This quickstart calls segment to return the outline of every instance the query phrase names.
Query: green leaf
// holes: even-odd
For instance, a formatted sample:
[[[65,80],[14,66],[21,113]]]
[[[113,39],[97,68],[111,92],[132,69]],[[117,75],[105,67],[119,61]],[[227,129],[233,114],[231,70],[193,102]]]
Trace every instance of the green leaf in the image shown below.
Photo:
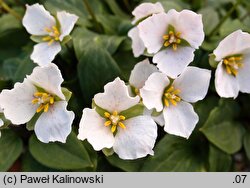
[[[66,143],[59,143],[59,142],[44,144],[46,143],[41,143],[36,137],[35,135],[31,136],[30,140],[29,141],[29,148],[32,155],[37,161],[46,166],[52,168],[63,170],[71,170],[84,168],[89,167],[93,167],[93,163],[92,163],[89,155],[82,143],[79,141],[74,133],[71,133],[68,137]]]
[[[199,147],[197,147],[197,140],[193,143],[189,140],[182,138],[170,135],[166,135],[156,146],[154,150],[155,151],[154,156],[150,156],[145,162],[141,170],[142,171],[158,172],[161,171],[178,171],[185,172],[190,171],[188,172],[199,171],[205,171],[205,165],[203,153]],[[204,148],[204,144],[202,147]]]
[[[22,141],[13,131],[9,130],[1,130],[0,145],[1,150],[0,155],[0,171],[7,171],[12,165],[20,155],[22,151],[23,147]]]
[[[83,97],[86,102],[87,103],[91,102],[92,99],[95,94],[103,90],[104,85],[109,82],[114,80],[116,77],[120,76],[121,71],[120,69],[114,60],[111,56],[107,51],[107,50],[101,48],[97,46],[86,49],[87,50],[83,53],[78,65],[78,76],[80,83],[81,88],[83,95]]]
[[[231,154],[236,152],[241,149],[242,143],[242,138],[244,131],[244,130],[241,124],[232,120],[235,118],[239,115],[239,107],[237,103],[231,100],[221,100],[219,106],[215,108],[211,111],[207,120],[203,127],[200,129],[203,134],[207,137],[207,139],[219,148],[225,152]]]
[[[245,30],[249,29],[238,19],[233,19],[235,20],[229,19],[228,18],[220,28],[219,32],[221,37],[224,37],[235,31],[239,29]]]
[[[244,148],[247,156],[250,161],[250,132],[248,131],[247,130],[244,136]]]
[[[105,1],[108,5],[111,10],[115,15],[119,17],[128,18],[129,16],[122,11],[115,0],[105,0]]]
[[[232,162],[232,157],[211,144],[210,143],[209,150],[209,171],[216,172],[226,172],[230,170]]]
[[[140,171],[140,169],[144,163],[145,162],[145,158],[133,160],[123,160],[119,158],[115,153],[114,155],[113,155],[106,157],[106,158],[110,164],[123,170],[129,172],[136,172]]]

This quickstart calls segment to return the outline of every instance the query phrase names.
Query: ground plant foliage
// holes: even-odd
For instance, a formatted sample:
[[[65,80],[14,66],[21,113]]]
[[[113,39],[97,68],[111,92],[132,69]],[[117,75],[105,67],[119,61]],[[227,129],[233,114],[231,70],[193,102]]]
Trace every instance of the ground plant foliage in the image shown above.
[[[97,172],[108,171],[145,172],[160,171],[201,172],[250,171],[250,12],[250,1],[244,0],[89,0],[0,0],[0,171],[22,171],[26,172],[53,171],[84,171]],[[43,24],[48,21],[49,27]]]

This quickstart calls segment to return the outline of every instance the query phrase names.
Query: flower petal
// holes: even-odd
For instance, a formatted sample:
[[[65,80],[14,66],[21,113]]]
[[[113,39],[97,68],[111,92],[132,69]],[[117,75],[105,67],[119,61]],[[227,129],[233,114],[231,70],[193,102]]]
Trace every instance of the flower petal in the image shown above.
[[[151,116],[151,117],[158,125],[163,126],[165,123],[163,115],[163,113],[159,113],[161,114],[157,116],[153,116],[152,114],[153,110],[149,110],[146,108],[145,107],[143,115],[150,116]]]
[[[60,71],[56,65],[52,63],[51,64],[45,67],[35,67],[33,70],[32,74],[29,76],[27,76],[28,81],[29,80],[35,85],[42,88],[51,94],[57,95],[59,97],[63,100],[65,100],[65,97],[61,90],[61,85],[63,81],[63,79]]]
[[[250,83],[249,85],[250,81],[250,54],[249,54],[245,56],[244,55],[243,63],[243,67],[238,69],[237,79],[239,86],[240,91],[246,93],[250,93]]]
[[[165,124],[164,129],[167,133],[179,136],[186,138],[189,138],[199,119],[198,115],[195,112],[192,105],[186,102],[181,101],[176,105],[178,106],[170,105],[169,107],[165,107],[163,111],[164,118],[165,120]]]
[[[220,97],[230,98],[231,97],[235,98],[238,96],[239,90],[239,85],[236,78],[233,76],[228,74],[223,66],[222,62],[220,62],[217,67],[215,74],[215,87],[217,92]]]
[[[26,29],[30,34],[35,35],[41,36],[42,35],[48,35],[48,33],[45,29],[47,28],[51,28],[56,25],[56,22],[53,16],[46,10],[45,10],[44,6],[37,3],[30,6],[28,5],[26,5],[26,11],[22,21],[23,24]]]
[[[164,42],[163,35],[166,34],[169,21],[168,15],[165,13],[158,13],[160,14],[155,14],[141,22],[140,23],[138,26],[139,31],[139,35],[144,44],[147,49],[148,53],[155,53],[159,51],[162,47]]]
[[[154,108],[159,112],[163,110],[163,108],[162,97],[165,89],[169,84],[170,82],[167,76],[163,73],[158,73],[158,72],[152,74],[145,83],[145,85],[140,91],[141,96],[143,100],[143,104],[149,109],[153,109]]]
[[[134,97],[130,97],[127,86],[125,85],[124,81],[120,80],[120,78],[116,78],[113,82],[110,82],[104,86],[104,93],[99,93],[94,96],[94,100],[97,105],[102,108],[109,111],[110,112],[116,111],[119,112],[123,111],[137,104],[140,100],[139,96]]]
[[[220,42],[218,46],[213,52],[216,57],[215,60],[217,61],[221,61],[222,59],[223,58],[227,56],[239,54],[243,54],[246,50],[250,51],[250,34],[246,33],[247,32],[242,32],[242,30],[237,30],[226,37]]]
[[[144,53],[145,49],[145,48],[144,44],[139,35],[139,31],[137,27],[132,28],[128,33],[128,36],[131,38],[132,42],[132,49],[134,56],[134,57],[138,57]]]
[[[83,111],[82,120],[81,118],[79,129],[78,139],[82,140],[87,139],[88,141],[93,147],[96,151],[102,150],[104,148],[110,148],[113,146],[114,142],[114,137],[109,127],[104,126],[105,120],[105,119],[100,116],[94,109],[90,109],[86,108]]]
[[[140,89],[144,86],[145,82],[151,74],[158,71],[156,67],[150,63],[148,59],[146,59],[136,64],[134,68],[131,72],[131,74],[129,80],[130,85],[134,86],[135,88]]]
[[[61,42],[63,40],[65,36],[69,35],[78,19],[78,16],[77,16],[73,14],[68,13],[65,11],[59,11],[61,12],[57,12],[57,18],[60,24],[60,28],[61,34],[59,38]]]
[[[35,87],[26,79],[25,78],[23,83],[17,83],[15,84],[13,89],[9,90],[3,90],[0,95],[0,102],[2,109],[3,107],[5,117],[11,121],[14,124],[18,125],[23,124],[29,121],[34,115],[38,106],[37,104],[32,104],[32,101],[34,97],[33,94],[37,91]]]
[[[162,5],[160,5],[162,4],[158,2],[156,3],[142,3],[138,6],[132,11],[132,15],[136,16],[135,17],[133,21],[132,20],[132,24],[135,24],[140,20],[147,17],[153,15],[151,14],[155,14],[159,13],[164,12],[164,9]]]
[[[118,130],[116,136],[115,135],[115,140],[113,148],[116,153],[118,154],[121,159],[135,159],[139,158],[144,157],[149,154],[152,155],[154,154],[153,149],[156,140],[157,134],[157,126],[150,116],[139,116],[137,117],[131,118],[125,121],[124,122],[124,123],[126,127],[125,129],[118,127]]]
[[[179,95],[182,99],[188,102],[192,102],[193,103],[203,99],[206,95],[208,90],[209,85],[211,76],[211,71],[209,70],[190,66],[186,68],[184,72],[178,77],[174,80],[173,84],[175,89],[179,89],[181,91]]]
[[[3,123],[2,119],[0,119],[0,127],[4,125],[4,121]]]
[[[32,53],[30,57],[32,60],[40,66],[45,66],[51,63],[54,59],[57,54],[61,51],[61,47],[59,42],[55,42],[50,45],[46,42],[43,42],[35,45]]]
[[[180,37],[184,39],[194,48],[198,49],[199,47],[202,43],[204,39],[205,35],[203,30],[202,15],[201,15],[189,10],[184,10],[180,12],[178,12],[178,17],[175,19],[177,20],[175,23],[171,24],[175,27],[176,31],[181,33]],[[170,16],[171,12],[172,11],[176,11],[172,9],[168,13]],[[172,16],[176,16],[176,13],[175,14]]]
[[[172,78],[176,78],[179,74],[181,74],[188,65],[188,64],[192,62],[194,58],[194,53],[195,49],[190,47],[179,47],[176,51],[171,48],[163,50],[157,53],[153,58],[153,62],[156,63],[159,70],[163,72]]]
[[[51,105],[48,112],[45,112],[41,114],[41,115],[38,119],[35,125],[34,130],[37,137],[40,141],[45,143],[58,141],[64,143],[65,143],[68,135],[70,134],[71,130],[71,126],[74,118],[74,114],[72,111],[68,111],[66,108],[67,106],[67,102],[65,101],[57,101],[52,107]]]

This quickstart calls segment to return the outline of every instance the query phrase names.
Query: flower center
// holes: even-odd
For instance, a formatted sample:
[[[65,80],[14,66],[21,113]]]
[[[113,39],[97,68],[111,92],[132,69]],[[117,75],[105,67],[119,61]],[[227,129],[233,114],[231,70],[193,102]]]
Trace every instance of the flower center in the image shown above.
[[[163,99],[165,106],[168,107],[171,105],[169,104],[173,104],[174,106],[178,105],[176,104],[181,101],[181,98],[177,95],[181,92],[180,91],[179,89],[175,89],[174,86],[172,86],[166,90],[164,94]]]
[[[117,127],[118,126],[119,126],[124,129],[127,127],[120,121],[124,121],[126,119],[125,116],[121,115],[119,115],[117,111],[114,111],[111,115],[109,112],[105,112],[104,115],[105,116],[107,121],[103,124],[106,126],[111,126],[111,132],[114,133],[116,131]]]
[[[42,40],[48,42],[48,45],[50,45],[55,41],[59,41],[60,33],[58,27],[54,26],[51,28],[45,28],[45,32],[46,31],[48,32],[48,36],[43,37]]]
[[[237,76],[238,72],[238,69],[242,67],[243,67],[243,63],[242,62],[243,58],[242,55],[233,55],[235,56],[230,56],[223,59],[223,64],[225,65],[226,71],[229,75],[230,74],[234,76]]]
[[[43,112],[48,112],[50,105],[53,105],[54,104],[54,100],[55,100],[54,96],[51,95],[45,92],[35,92],[34,95],[34,99],[32,100],[32,104],[39,104],[39,106],[36,111],[38,113],[42,111],[43,110],[45,111]]]
[[[163,35],[164,43],[164,47],[168,47],[168,46],[172,45],[173,50],[177,50],[178,45],[180,45],[182,41],[180,37],[181,33],[179,32],[175,32],[174,29],[169,29],[168,34]]]

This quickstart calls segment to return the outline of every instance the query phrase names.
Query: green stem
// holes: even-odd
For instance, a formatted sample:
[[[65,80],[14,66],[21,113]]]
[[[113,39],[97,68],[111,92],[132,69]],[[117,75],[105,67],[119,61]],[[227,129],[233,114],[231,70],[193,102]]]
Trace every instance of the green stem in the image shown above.
[[[209,38],[217,32],[218,32],[218,31],[223,23],[227,20],[238,6],[241,2],[241,0],[237,0],[236,2],[227,13],[214,28],[210,33],[208,36],[208,38]]]
[[[0,7],[1,7],[6,11],[15,17],[20,20],[22,20],[22,18],[17,12],[12,9],[2,0],[0,0]]]
[[[95,24],[96,29],[100,32],[102,32],[102,29],[99,24],[94,13],[94,12],[91,7],[89,3],[88,4],[88,0],[83,0],[84,4],[86,8],[86,9],[91,17]]]

